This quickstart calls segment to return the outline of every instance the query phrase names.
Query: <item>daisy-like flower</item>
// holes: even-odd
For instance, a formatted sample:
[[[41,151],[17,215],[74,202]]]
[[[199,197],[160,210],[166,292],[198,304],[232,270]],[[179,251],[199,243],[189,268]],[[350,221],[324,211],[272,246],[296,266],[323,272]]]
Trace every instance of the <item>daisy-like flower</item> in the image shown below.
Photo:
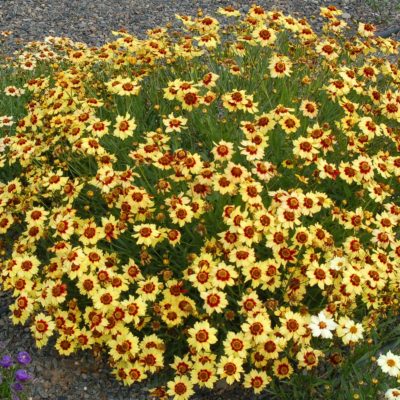
[[[218,373],[221,379],[225,378],[227,383],[230,385],[236,381],[240,381],[240,377],[243,372],[243,361],[241,358],[222,356],[218,364]]]
[[[341,338],[344,344],[349,344],[350,342],[355,343],[362,339],[364,330],[363,326],[359,323],[354,322],[354,321],[347,317],[341,317],[338,322],[338,327],[337,325],[336,331],[337,335]]]
[[[287,134],[296,132],[300,126],[300,121],[296,116],[289,114],[285,114],[279,121],[279,123],[282,128]]]
[[[193,384],[189,378],[185,376],[176,376],[173,381],[169,381],[167,384],[168,389],[167,392],[174,400],[188,400],[194,393]]]
[[[292,63],[288,57],[282,55],[278,55],[274,54],[270,60],[268,67],[270,74],[272,78],[281,78],[286,76],[290,76],[292,72]]]
[[[269,46],[274,43],[276,39],[276,35],[274,31],[270,28],[264,27],[265,26],[260,26],[260,27],[256,29],[253,31],[253,35],[255,39],[262,47]]]
[[[278,379],[283,379],[287,378],[291,376],[293,372],[293,368],[289,362],[288,358],[284,358],[279,360],[275,360],[273,366],[273,371],[275,375]]]
[[[318,114],[318,108],[316,103],[312,101],[307,100],[303,100],[301,104],[299,109],[303,114],[305,116],[311,118],[316,118],[316,117]]]
[[[272,378],[268,376],[266,372],[264,371],[259,371],[255,369],[254,369],[245,375],[244,386],[245,388],[249,388],[253,389],[254,393],[257,394],[261,393],[264,388],[272,381]]]
[[[207,313],[211,314],[214,312],[218,313],[222,313],[228,304],[225,292],[219,291],[214,289],[203,293],[202,291],[201,296],[204,301],[204,307]]]
[[[237,17],[241,15],[240,12],[233,7],[231,6],[227,6],[225,7],[219,7],[217,10],[218,13],[225,16],[230,17]]]
[[[114,126],[115,129],[113,133],[114,135],[115,136],[123,140],[131,136],[137,127],[135,122],[135,118],[131,117],[132,116],[128,113],[124,116],[117,116],[115,125]]]
[[[155,224],[141,224],[134,227],[135,234],[132,236],[137,239],[137,244],[139,245],[143,244],[147,246],[155,246],[158,242],[164,238],[161,232],[157,228]]]
[[[207,362],[205,363],[196,363],[193,368],[191,372],[191,379],[192,383],[196,384],[200,387],[204,387],[212,389],[216,381],[218,380],[217,371],[215,367],[212,362]]]
[[[374,25],[367,23],[359,23],[358,27],[358,31],[357,31],[360,36],[366,37],[370,37],[374,36],[375,30],[376,32],[376,28]]]
[[[52,335],[55,328],[55,323],[50,316],[46,316],[44,313],[40,313],[35,316],[31,330],[33,333],[35,340],[36,338],[36,343],[39,348],[44,346],[47,342],[50,336]]]
[[[338,325],[333,319],[328,317],[324,311],[322,311],[316,316],[311,316],[311,322],[308,327],[310,328],[314,337],[318,337],[327,338],[331,339],[333,336],[332,331],[335,330]]]
[[[385,399],[390,400],[395,400],[400,399],[400,389],[392,388],[393,389],[388,389],[385,393]]]
[[[217,342],[217,329],[211,327],[208,321],[203,321],[201,322],[199,321],[194,324],[193,328],[188,329],[189,338],[187,340],[189,345],[196,349],[198,351],[204,350],[205,351],[210,351],[210,346]]]
[[[12,116],[8,116],[4,115],[5,116],[0,116],[0,128],[4,126],[12,126],[14,123],[13,118]]]
[[[269,335],[271,332],[271,323],[267,314],[263,314],[259,313],[254,317],[249,317],[246,323],[242,324],[241,328],[243,332],[257,344],[263,343],[267,340]]]
[[[108,128],[111,123],[110,121],[103,120],[97,119],[99,118],[94,118],[91,122],[91,123],[86,129],[93,134],[93,136],[100,138],[107,134],[108,134]]]
[[[137,81],[133,81],[128,78],[125,78],[120,80],[118,85],[116,86],[115,87],[115,92],[116,94],[124,96],[137,95],[139,94],[141,87],[138,83]]]
[[[328,41],[321,41],[316,47],[316,52],[324,56],[327,60],[331,61],[338,57],[339,55],[337,51],[337,47],[332,43]]]
[[[18,88],[15,86],[8,86],[4,89],[4,93],[8,96],[17,97],[19,97],[25,93],[25,90],[22,88]]]
[[[383,372],[393,377],[398,377],[400,374],[400,356],[394,354],[390,351],[389,351],[385,354],[381,354],[378,359],[377,362]]]
[[[175,117],[173,113],[169,113],[168,118],[163,118],[163,123],[166,127],[165,131],[166,133],[175,132],[181,132],[182,129],[187,129],[187,118],[186,118],[179,116]]]
[[[247,351],[250,347],[250,343],[243,333],[228,332],[227,336],[224,342],[224,351],[226,355],[230,356],[230,355],[239,357],[245,359],[247,355]]]

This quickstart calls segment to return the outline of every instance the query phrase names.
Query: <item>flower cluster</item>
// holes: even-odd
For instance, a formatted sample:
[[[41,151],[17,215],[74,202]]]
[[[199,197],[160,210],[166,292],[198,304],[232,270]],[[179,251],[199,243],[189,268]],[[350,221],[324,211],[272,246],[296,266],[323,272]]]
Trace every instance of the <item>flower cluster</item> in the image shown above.
[[[181,33],[162,28],[149,29],[147,38],[141,40],[124,31],[113,32],[118,38],[97,49],[62,38],[49,37],[44,43],[33,43],[13,65],[32,74],[22,88],[5,87],[5,95],[25,100],[26,114],[9,126],[12,116],[3,117],[0,196],[0,236],[14,239],[3,252],[1,269],[2,286],[16,297],[11,309],[13,323],[29,323],[38,347],[44,346],[53,335],[57,352],[66,356],[80,349],[106,350],[116,378],[129,385],[162,371],[169,381],[155,393],[187,400],[197,387],[211,388],[222,378],[229,384],[239,382],[258,394],[274,380],[288,379],[292,374],[318,370],[317,365],[338,366],[348,350],[368,340],[381,319],[398,312],[397,294],[400,288],[400,124],[400,71],[392,59],[400,47],[397,41],[373,36],[374,26],[360,23],[356,37],[346,40],[347,26],[336,7],[320,8],[326,22],[322,36],[317,35],[307,21],[253,5],[244,17],[232,7],[219,8],[225,27],[213,16],[177,16],[184,26]],[[48,76],[41,74],[50,65]]]
[[[3,355],[0,361],[0,391],[1,399],[19,400],[23,394],[24,389],[24,385],[32,379],[32,377],[25,368],[31,363],[31,358],[28,352],[22,351],[17,354],[17,364],[10,355]]]

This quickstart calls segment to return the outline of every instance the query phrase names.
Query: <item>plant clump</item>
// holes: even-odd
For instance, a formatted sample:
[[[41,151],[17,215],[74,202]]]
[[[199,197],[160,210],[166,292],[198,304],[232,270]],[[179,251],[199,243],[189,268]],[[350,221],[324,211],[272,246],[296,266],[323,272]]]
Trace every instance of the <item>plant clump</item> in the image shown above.
[[[107,352],[115,377],[129,386],[161,372],[167,381],[153,393],[186,400],[199,388],[212,388],[222,378],[229,384],[240,382],[257,393],[278,387],[280,381],[304,374],[326,375],[359,346],[374,342],[381,322],[397,315],[400,274],[400,124],[400,73],[397,61],[399,42],[374,36],[375,26],[361,23],[352,39],[347,39],[348,27],[336,7],[320,8],[326,20],[322,34],[317,34],[306,20],[254,6],[243,16],[232,7],[220,8],[221,21],[211,16],[177,16],[183,25],[179,32],[166,27],[149,30],[146,39],[139,39],[125,31],[113,32],[117,38],[97,49],[56,36],[28,46],[11,67],[30,76],[19,85],[3,87],[6,96],[24,103],[24,116],[3,115],[0,170],[0,232],[4,245],[1,272],[3,288],[13,293],[12,319],[15,324],[28,323],[39,348],[51,339],[59,353],[66,356],[80,349]]]

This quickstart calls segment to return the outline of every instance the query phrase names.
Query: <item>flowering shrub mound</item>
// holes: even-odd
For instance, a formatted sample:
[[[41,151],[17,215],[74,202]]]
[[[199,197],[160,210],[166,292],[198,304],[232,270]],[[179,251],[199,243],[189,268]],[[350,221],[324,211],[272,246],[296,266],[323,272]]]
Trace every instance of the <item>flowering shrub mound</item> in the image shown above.
[[[197,387],[211,388],[222,378],[229,384],[240,381],[257,393],[280,380],[312,370],[316,375],[341,362],[349,351],[371,339],[380,321],[398,312],[400,269],[399,205],[400,187],[400,72],[396,64],[399,42],[374,36],[374,26],[360,23],[354,38],[346,39],[348,28],[335,7],[320,8],[326,22],[322,35],[317,35],[306,21],[253,5],[244,17],[231,7],[220,8],[221,21],[209,16],[178,16],[183,26],[179,32],[156,27],[142,41],[124,31],[115,32],[116,40],[94,49],[64,38],[48,37],[44,43],[32,43],[14,63],[14,68],[27,69],[32,76],[20,86],[5,88],[6,93],[25,101],[25,116],[14,122],[12,114],[3,117],[0,199],[0,232],[6,245],[2,266],[3,288],[13,292],[12,322],[29,323],[39,348],[54,336],[56,349],[65,356],[83,348],[107,352],[116,378],[129,385],[161,372],[167,382],[154,393],[187,400]]]

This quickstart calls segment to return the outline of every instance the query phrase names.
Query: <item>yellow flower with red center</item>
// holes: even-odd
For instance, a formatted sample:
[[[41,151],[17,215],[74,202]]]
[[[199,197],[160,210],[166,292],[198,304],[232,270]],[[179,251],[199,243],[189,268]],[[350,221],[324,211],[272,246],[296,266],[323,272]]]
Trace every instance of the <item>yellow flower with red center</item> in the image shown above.
[[[282,78],[286,76],[288,77],[290,76],[292,72],[292,68],[293,64],[292,63],[288,57],[283,55],[274,54],[271,58],[269,62],[268,68],[270,73],[271,78]]]
[[[317,103],[309,100],[302,100],[299,110],[303,113],[304,116],[314,119],[318,114],[318,108]]]
[[[39,313],[34,316],[32,327],[31,325],[31,330],[36,341],[36,345],[40,348],[44,346],[52,335],[55,329],[55,323],[51,317],[52,316],[47,316],[43,313]]]
[[[240,13],[241,12],[237,10],[232,6],[228,6],[224,7],[219,7],[217,10],[218,13],[225,16],[230,17],[237,17],[241,15]]]
[[[113,93],[122,96],[138,95],[140,91],[141,87],[138,81],[132,80],[128,78],[124,78],[120,79],[117,85],[113,87]]]
[[[193,384],[189,378],[185,376],[178,376],[173,379],[175,380],[167,382],[168,391],[167,389],[167,394],[175,400],[188,400],[194,393]]]
[[[162,240],[164,239],[164,237],[155,224],[142,224],[134,226],[134,230],[136,233],[132,235],[137,241],[138,246],[139,245],[143,244],[147,246],[153,247]]]
[[[217,372],[221,379],[225,378],[226,382],[230,385],[236,382],[240,381],[242,372],[244,372],[243,367],[243,359],[232,356],[222,356],[219,361],[218,364]]]
[[[271,332],[271,323],[268,314],[264,313],[260,313],[253,317],[249,317],[245,323],[241,327],[242,331],[246,334],[246,337],[254,343],[257,344],[263,343],[268,337]]]
[[[306,332],[306,328],[307,320],[300,314],[289,311],[284,314],[280,319],[280,325],[281,323],[280,332],[286,339],[291,339],[296,340],[300,339]]]
[[[276,35],[273,29],[269,28],[265,26],[261,26],[257,28],[252,33],[255,39],[262,47],[271,46],[276,40]]]
[[[169,211],[169,215],[171,219],[174,224],[178,224],[181,227],[191,222],[194,216],[194,214],[190,206],[183,204],[176,207],[176,208]]]
[[[155,301],[156,297],[160,290],[160,284],[157,276],[153,277],[151,277],[139,282],[138,281],[138,286],[137,293],[143,300],[147,301]]]
[[[299,367],[305,368],[308,370],[310,370],[318,365],[319,361],[319,357],[323,356],[323,352],[306,346],[307,347],[304,347],[297,353],[296,358],[297,358]]]
[[[78,229],[80,242],[85,246],[94,245],[99,241],[104,238],[105,235],[101,228],[97,226],[97,224],[92,220],[86,220],[88,221],[83,221],[81,225]]]
[[[300,126],[300,121],[296,116],[289,114],[284,115],[279,121],[279,123],[281,127],[284,131],[287,134],[296,132]]]
[[[253,368],[250,372],[245,374],[244,383],[244,387],[246,388],[253,389],[254,393],[257,394],[261,393],[265,388],[272,380],[272,378],[268,376],[266,372],[264,371],[259,371]]]
[[[331,61],[339,57],[338,50],[336,44],[332,42],[325,40],[317,44],[316,48],[316,52],[320,54],[328,60]]]
[[[279,360],[275,360],[274,364],[273,365],[273,371],[275,376],[279,379],[284,379],[290,377],[293,373],[293,368],[289,362],[289,361],[286,357],[284,358]]]
[[[358,31],[357,29],[358,34],[362,36],[363,37],[373,37],[376,31],[376,27],[372,24],[368,23],[363,23],[359,22],[358,27]]]
[[[118,115],[114,127],[113,135],[123,140],[133,135],[134,132],[137,126],[135,120],[134,116],[133,118],[128,112],[125,116],[122,116]]]
[[[219,291],[214,289],[199,293],[201,297],[204,301],[204,306],[206,313],[210,315],[215,312],[221,314],[228,304],[225,292]]]
[[[128,331],[123,331],[123,333],[116,338],[108,341],[107,344],[109,348],[109,353],[115,362],[122,360],[124,361],[128,361],[137,355],[139,351],[139,339],[130,332]]]
[[[227,142],[223,140],[219,141],[221,142],[216,143],[211,152],[212,152],[215,161],[216,160],[221,161],[230,160],[234,154],[234,149],[233,151],[234,144],[230,142]]]
[[[208,321],[197,321],[188,331],[189,336],[187,340],[188,344],[196,350],[199,351],[205,351],[209,352],[211,346],[217,342],[217,338],[216,334],[218,332],[216,328],[212,327]]]
[[[191,377],[191,382],[198,385],[200,387],[205,387],[209,389],[213,388],[215,383],[218,381],[218,377],[216,368],[212,362],[207,362],[205,363],[196,363],[190,373]]]
[[[106,120],[102,120],[98,118],[93,118],[90,122],[90,123],[86,128],[87,131],[91,132],[93,136],[100,138],[109,133],[109,127],[111,123],[111,122]]]
[[[224,353],[228,356],[232,356],[241,358],[246,359],[247,353],[251,346],[251,344],[248,338],[245,334],[241,332],[237,333],[229,331],[223,343],[224,345]]]
[[[165,131],[166,133],[175,132],[181,132],[183,128],[184,129],[187,129],[187,118],[186,118],[179,116],[175,117],[173,113],[172,113],[168,115],[168,118],[163,118],[163,123],[166,127]]]

